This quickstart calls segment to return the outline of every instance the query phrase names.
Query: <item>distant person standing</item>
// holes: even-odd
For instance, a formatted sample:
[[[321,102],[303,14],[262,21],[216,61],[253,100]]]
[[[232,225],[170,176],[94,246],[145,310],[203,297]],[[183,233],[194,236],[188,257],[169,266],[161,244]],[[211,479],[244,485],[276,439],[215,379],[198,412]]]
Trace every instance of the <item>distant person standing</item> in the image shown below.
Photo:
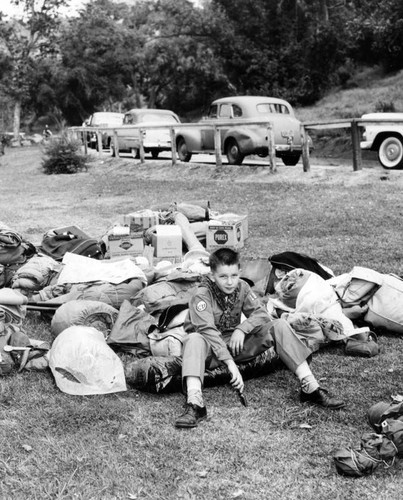
[[[42,134],[44,139],[48,139],[49,138],[53,135],[47,124],[46,124]]]
[[[5,135],[1,134],[0,137],[0,155],[4,155],[5,153],[5,148],[7,141]]]

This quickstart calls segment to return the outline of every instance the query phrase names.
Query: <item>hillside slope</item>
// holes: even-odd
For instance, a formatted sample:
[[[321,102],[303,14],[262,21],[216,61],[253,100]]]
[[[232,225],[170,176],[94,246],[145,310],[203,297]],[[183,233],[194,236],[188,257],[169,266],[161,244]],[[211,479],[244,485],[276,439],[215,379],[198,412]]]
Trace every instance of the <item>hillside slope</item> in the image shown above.
[[[403,71],[385,77],[379,68],[366,68],[356,73],[349,81],[345,88],[335,88],[313,106],[295,109],[296,115],[302,122],[323,121],[360,117],[365,113],[387,111],[403,112]],[[312,156],[325,157],[335,157],[346,158],[352,156],[350,131],[346,129],[331,130],[312,132],[311,134],[315,148]],[[376,160],[377,156],[375,152],[366,151],[362,153],[364,160]]]
[[[303,121],[320,121],[349,118],[358,118],[365,113],[383,111],[390,111],[403,112],[403,70],[391,76],[384,77],[378,68],[367,68],[356,73],[348,82],[348,88],[338,89],[334,89],[330,92],[313,106],[301,108],[296,108],[296,113],[298,118]]]

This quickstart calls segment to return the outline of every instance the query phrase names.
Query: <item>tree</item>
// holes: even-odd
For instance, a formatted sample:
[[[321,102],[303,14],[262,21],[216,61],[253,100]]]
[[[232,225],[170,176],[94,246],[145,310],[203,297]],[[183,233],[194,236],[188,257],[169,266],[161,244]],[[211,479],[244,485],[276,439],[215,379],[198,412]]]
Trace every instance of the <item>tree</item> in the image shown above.
[[[139,65],[142,58],[141,41],[142,37],[141,30],[131,28],[127,23],[130,8],[125,3],[117,4],[108,0],[94,0],[85,5],[78,17],[69,21],[61,30],[60,43],[60,62],[54,77],[54,85],[60,107],[71,124],[78,124],[95,111],[101,109],[120,112],[122,107],[140,102],[140,92],[138,88]]]
[[[21,17],[8,19],[1,17],[0,26],[1,57],[3,70],[0,77],[1,91],[12,100],[14,107],[13,129],[14,137],[18,142],[19,136],[22,106],[29,95],[30,83],[34,77],[37,63],[56,51],[55,42],[60,20],[59,8],[69,5],[67,0],[11,0],[16,5],[23,6],[23,13]]]
[[[226,31],[225,19],[219,10],[213,11],[208,3],[203,8],[197,7],[189,0],[155,0],[148,3],[149,11],[144,29],[146,33],[140,67],[140,85],[150,107],[158,106],[173,109],[180,114],[191,114],[196,109],[207,106],[213,96],[228,91],[230,85],[224,70],[224,63],[215,47],[218,40],[218,33]]]
[[[379,2],[372,18],[374,29],[374,41],[372,49],[378,57],[384,68],[387,72],[391,72],[399,70],[403,68],[403,3],[399,0],[384,0],[383,2]]]
[[[57,93],[61,107],[71,123],[76,123],[97,109],[115,110],[119,111],[136,107],[166,107],[180,113],[186,113],[206,103],[218,88],[227,88],[227,80],[223,71],[223,64],[214,51],[215,35],[221,28],[222,17],[218,16],[212,17],[209,9],[198,9],[189,0],[139,0],[131,7],[123,3],[117,4],[108,0],[94,0],[85,6],[79,17],[63,28],[60,40],[61,63],[57,71]]]
[[[350,2],[345,0],[258,0],[211,0],[214,7],[222,9],[227,18],[226,40],[216,45],[218,54],[225,62],[225,71],[233,86],[239,92],[271,95],[288,99],[294,104],[311,104],[320,97],[329,86],[337,83],[337,68],[346,61],[348,45],[345,26]]]

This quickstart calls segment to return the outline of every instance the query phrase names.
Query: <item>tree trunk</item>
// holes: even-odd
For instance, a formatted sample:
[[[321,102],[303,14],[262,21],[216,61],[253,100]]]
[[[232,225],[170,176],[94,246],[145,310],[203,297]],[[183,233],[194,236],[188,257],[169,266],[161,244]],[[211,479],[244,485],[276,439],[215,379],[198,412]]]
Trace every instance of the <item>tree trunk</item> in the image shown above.
[[[327,23],[329,22],[329,15],[328,11],[327,0],[320,0],[320,18],[322,22]]]
[[[21,144],[20,135],[20,129],[21,107],[21,99],[17,98],[16,97],[14,104],[14,112],[13,127],[13,131],[14,139],[20,147]]]
[[[153,86],[149,94],[149,99],[147,104],[147,108],[154,108],[156,99],[157,90],[155,86]]]

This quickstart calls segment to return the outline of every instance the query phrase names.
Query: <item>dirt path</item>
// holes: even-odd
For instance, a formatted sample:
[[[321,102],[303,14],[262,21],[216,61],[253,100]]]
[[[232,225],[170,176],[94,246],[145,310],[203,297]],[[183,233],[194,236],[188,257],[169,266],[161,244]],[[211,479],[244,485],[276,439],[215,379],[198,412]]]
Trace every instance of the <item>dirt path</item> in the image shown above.
[[[363,157],[363,170],[353,172],[352,160],[344,155],[340,157],[329,156],[325,157],[311,156],[311,166],[309,172],[304,172],[301,162],[292,167],[283,165],[282,161],[277,159],[277,172],[271,172],[267,161],[259,159],[254,162],[247,158],[244,164],[239,166],[233,166],[225,164],[220,167],[215,166],[213,155],[196,156],[189,164],[180,162],[173,166],[169,156],[155,161],[147,157],[143,164],[130,157],[111,158],[106,152],[100,157],[97,152],[91,150],[89,156],[89,168],[93,175],[106,175],[111,182],[113,178],[129,174],[139,179],[161,181],[178,179],[198,182],[218,180],[239,183],[274,183],[283,182],[301,184],[309,184],[316,183],[325,184],[358,185],[381,181],[389,181],[399,185],[403,185],[403,171],[387,171],[380,166],[375,157]],[[43,153],[39,147],[24,148],[7,148],[4,156],[0,157],[0,165],[4,166],[2,178],[3,182],[20,171],[22,176],[21,182],[29,189],[29,184],[25,185],[24,178],[39,171]],[[59,176],[58,184],[64,185],[63,176]],[[198,163],[201,159],[210,163]],[[45,176],[43,182],[46,186],[47,181]]]
[[[135,170],[135,174],[137,178],[159,181],[176,179],[201,181],[214,180],[221,180],[239,183],[272,183],[283,182],[303,184],[308,183],[331,183],[349,185],[360,185],[382,180],[403,184],[403,171],[385,171],[374,158],[363,158],[363,170],[353,172],[352,160],[344,157],[311,157],[310,172],[304,172],[301,161],[298,165],[292,167],[286,166],[277,158],[277,172],[271,172],[267,161],[258,160],[254,162],[247,159],[241,166],[236,166],[225,164],[220,167],[215,166],[213,155],[197,155],[188,163],[179,163],[173,166],[169,157],[157,160],[146,158],[144,163],[127,156],[112,158],[105,152],[101,158],[97,153],[91,152],[91,168],[100,168],[108,170],[112,176],[118,174],[131,173]],[[200,163],[200,158],[207,163]]]

